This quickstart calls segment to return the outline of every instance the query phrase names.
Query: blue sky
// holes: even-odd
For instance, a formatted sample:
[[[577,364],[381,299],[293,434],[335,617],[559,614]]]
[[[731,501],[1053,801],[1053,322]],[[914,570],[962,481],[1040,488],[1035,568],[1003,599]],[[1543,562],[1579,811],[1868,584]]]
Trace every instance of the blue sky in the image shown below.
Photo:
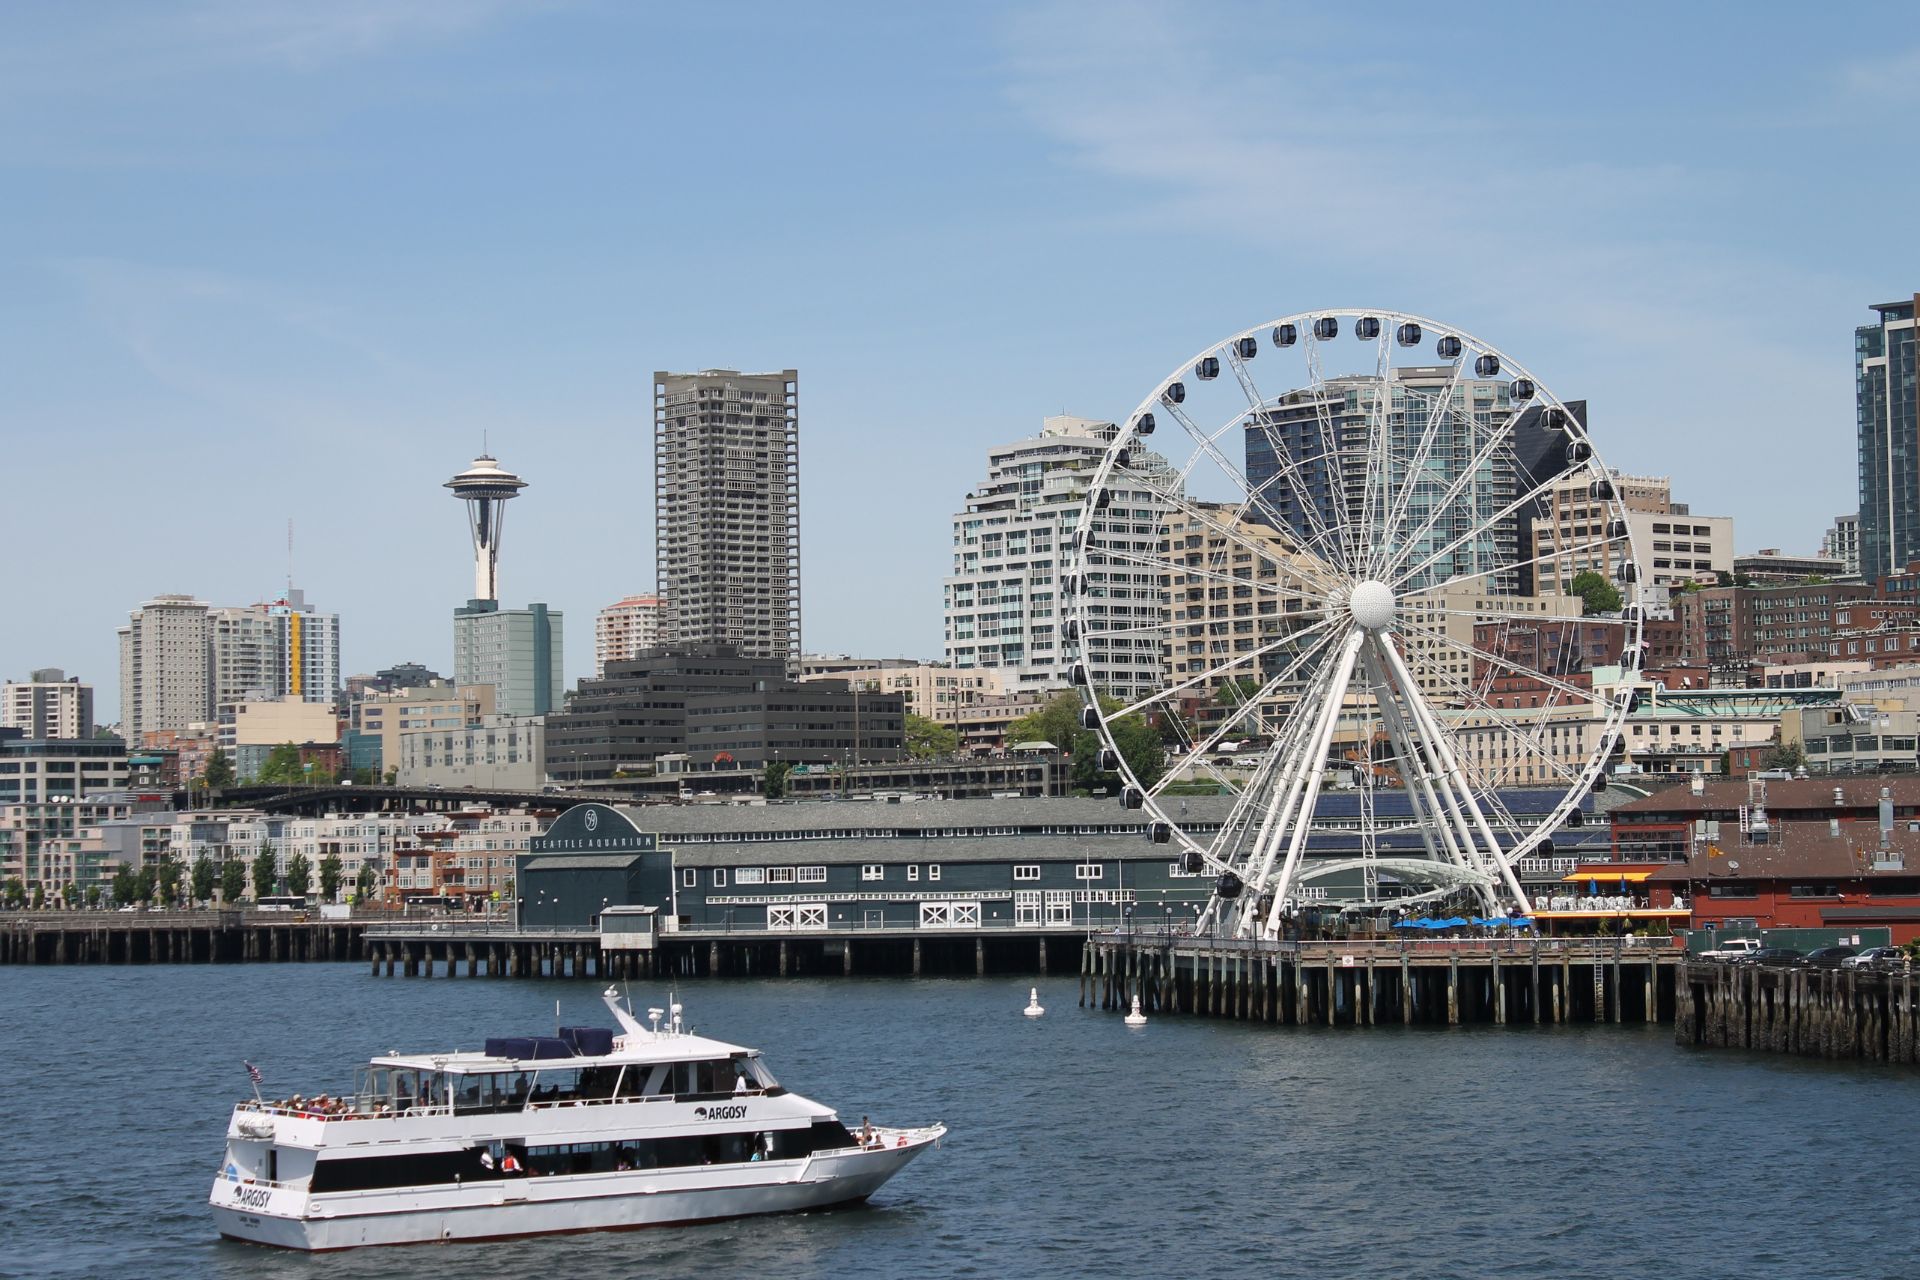
[[[1851,336],[1869,304],[1920,290],[1911,122],[1920,110],[1920,33],[1909,5],[1089,5],[653,6],[608,2],[198,0],[176,4],[15,3],[0,11],[0,433],[6,447],[0,674],[57,664],[97,684],[105,717],[118,703],[114,629],[144,597],[179,590],[225,604],[271,597],[285,580],[285,521],[296,523],[296,580],[319,606],[341,611],[347,671],[413,660],[448,668],[451,612],[470,583],[463,520],[439,485],[489,440],[531,484],[507,520],[502,593],[567,611],[569,680],[590,669],[593,610],[652,584],[650,375],[657,367],[801,370],[804,633],[808,649],[939,655],[950,514],[983,475],[986,446],[1028,433],[1047,412],[1123,415],[1174,365],[1225,334],[1312,306],[1393,306],[1456,324],[1510,351],[1564,398],[1587,397],[1600,450],[1612,466],[1669,476],[1696,511],[1735,516],[1738,547],[1806,549],[1855,500]]]

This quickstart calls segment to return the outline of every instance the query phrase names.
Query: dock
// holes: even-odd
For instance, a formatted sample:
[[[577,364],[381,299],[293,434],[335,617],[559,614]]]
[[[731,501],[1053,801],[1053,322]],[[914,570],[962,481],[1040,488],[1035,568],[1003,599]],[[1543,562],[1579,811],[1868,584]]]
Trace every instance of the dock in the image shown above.
[[[1910,966],[1901,972],[1693,961],[1684,967],[1684,992],[1674,1026],[1676,1044],[1687,1047],[1743,1049],[1826,1059],[1920,1065],[1920,975]]]
[[[116,912],[17,912],[0,916],[0,964],[21,965],[102,964],[180,964],[276,962],[335,962],[359,960],[367,921],[300,918],[296,913],[231,910],[120,913]]]
[[[1091,938],[1082,953],[1080,1004],[1125,1012],[1138,997],[1143,1012],[1219,1017],[1287,1026],[1341,1026],[1661,1022],[1674,1018],[1676,984],[1685,956],[1670,938],[1482,938],[1281,942],[1109,933]]]

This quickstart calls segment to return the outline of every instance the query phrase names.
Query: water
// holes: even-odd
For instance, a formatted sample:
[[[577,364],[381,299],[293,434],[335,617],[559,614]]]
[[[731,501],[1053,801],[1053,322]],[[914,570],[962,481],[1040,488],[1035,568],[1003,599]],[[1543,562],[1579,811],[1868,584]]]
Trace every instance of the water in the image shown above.
[[[25,1276],[372,1277],[751,1275],[841,1280],[893,1276],[1638,1277],[1909,1276],[1916,1270],[1911,1181],[1920,1112],[1920,1073],[1673,1048],[1668,1028],[1278,1030],[1168,1017],[1131,1032],[1113,1015],[1076,1009],[1073,979],[1043,983],[1044,1020],[1022,1018],[1028,980],[707,981],[681,989],[696,1028],[763,1048],[784,1081],[858,1121],[948,1121],[952,1136],[910,1166],[865,1209],[639,1232],[299,1257],[217,1240],[204,1204],[231,1102],[246,1093],[243,1058],[262,1064],[271,1093],[341,1088],[356,1063],[382,1050],[474,1045],[482,1035],[547,1029],[558,997],[570,1022],[603,1021],[592,983],[373,979],[355,965],[0,970],[0,1274]]]

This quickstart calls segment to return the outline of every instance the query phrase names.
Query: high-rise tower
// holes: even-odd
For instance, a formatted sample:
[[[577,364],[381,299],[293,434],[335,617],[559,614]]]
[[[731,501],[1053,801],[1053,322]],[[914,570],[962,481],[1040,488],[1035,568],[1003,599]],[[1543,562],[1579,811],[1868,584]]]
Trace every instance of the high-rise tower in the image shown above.
[[[749,658],[777,658],[796,664],[800,651],[799,483],[797,373],[794,369],[754,374],[714,368],[690,374],[654,374],[656,556],[663,642],[730,645]]]
[[[465,471],[457,475],[443,485],[466,504],[475,554],[475,601],[498,601],[498,563],[504,503],[517,495],[528,483],[499,467],[495,459],[483,454]]]
[[[1859,573],[1869,581],[1899,571],[1920,555],[1920,320],[1920,292],[1904,300],[1874,305],[1879,321],[1855,330],[1859,511]]]

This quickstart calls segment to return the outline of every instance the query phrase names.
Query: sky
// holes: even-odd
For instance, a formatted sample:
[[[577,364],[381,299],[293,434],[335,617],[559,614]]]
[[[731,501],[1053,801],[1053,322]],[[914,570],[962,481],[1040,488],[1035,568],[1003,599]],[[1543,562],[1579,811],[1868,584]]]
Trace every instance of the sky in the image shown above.
[[[507,605],[539,600],[565,612],[567,682],[591,672],[594,611],[653,585],[650,382],[654,369],[799,369],[804,638],[808,651],[938,657],[952,515],[985,473],[987,447],[1031,435],[1048,413],[1120,418],[1188,357],[1231,333],[1313,307],[1389,307],[1444,320],[1509,352],[1563,399],[1587,398],[1598,450],[1609,466],[1672,477],[1676,499],[1735,520],[1737,548],[1812,551],[1834,515],[1856,509],[1852,334],[1876,303],[1920,291],[1912,121],[1920,110],[1920,34],[1908,4],[1416,4],[648,5],[602,0],[215,0],[87,5],[17,0],[0,9],[0,676],[56,665],[96,685],[102,721],[118,716],[116,628],[144,598],[180,591],[223,605],[274,598],[291,574],[315,606],[342,614],[343,675],[412,660],[450,670],[451,612],[471,591],[467,527],[443,483],[487,444],[531,485],[508,509],[500,578]]]

